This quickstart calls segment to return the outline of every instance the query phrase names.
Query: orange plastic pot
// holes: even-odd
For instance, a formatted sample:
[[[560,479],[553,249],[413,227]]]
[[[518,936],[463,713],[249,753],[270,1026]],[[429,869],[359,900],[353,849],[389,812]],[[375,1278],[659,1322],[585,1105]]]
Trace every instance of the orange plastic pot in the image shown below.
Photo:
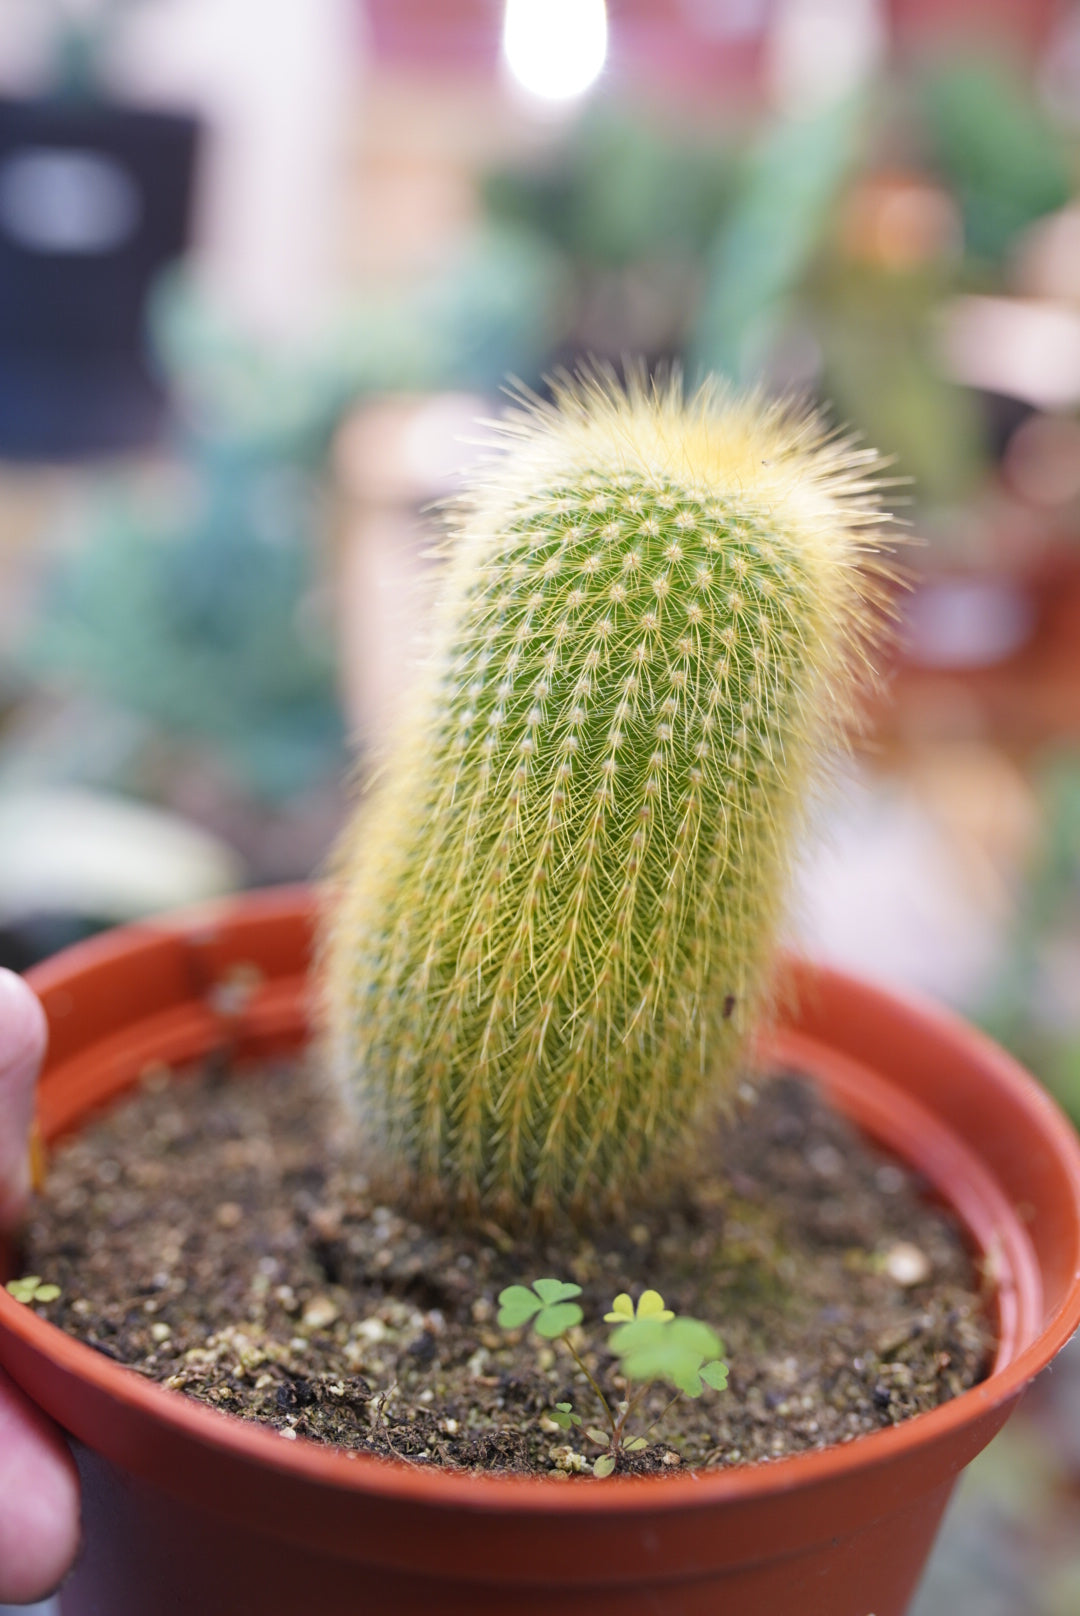
[[[853,1119],[919,1171],[956,1210],[995,1273],[1000,1347],[989,1379],[936,1411],[836,1448],[760,1466],[701,1476],[577,1483],[457,1476],[324,1450],[227,1417],[149,1383],[65,1335],[0,1291],[0,1363],[71,1436],[84,1482],[85,1548],[62,1600],[65,1616],[358,1616],[362,1613],[489,1616],[660,1616],[901,1616],[914,1590],[959,1470],[995,1435],[1023,1390],[1080,1325],[1080,1148],[1071,1128],[1040,1088],[995,1047],[957,1021],[830,972],[792,965],[793,1011],[762,1043],[760,1056],[813,1075]],[[54,1140],[133,1083],[149,1061],[186,1062],[226,1040],[251,1057],[301,1044],[305,1034],[313,905],[310,893],[287,891],[241,898],[172,922],[125,929],[60,955],[33,974],[51,1025],[51,1049],[39,1096],[44,1137]],[[239,1024],[222,1020],[212,988],[239,965],[256,965],[263,980]]]

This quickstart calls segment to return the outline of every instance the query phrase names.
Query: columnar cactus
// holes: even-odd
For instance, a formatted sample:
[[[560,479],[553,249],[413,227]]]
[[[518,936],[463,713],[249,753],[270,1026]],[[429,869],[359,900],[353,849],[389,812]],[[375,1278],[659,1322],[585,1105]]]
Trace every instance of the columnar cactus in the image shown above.
[[[771,953],[783,909],[792,840],[826,756],[846,727],[875,612],[876,455],[830,434],[813,415],[708,385],[687,400],[676,380],[655,387],[593,375],[563,381],[552,405],[526,400],[501,424],[500,449],[456,506],[443,621],[418,708],[343,846],[325,953],[328,1039],[369,1138],[384,1160],[452,1199],[557,1208],[633,1186],[651,1165],[673,1161],[706,1106],[732,1090],[745,1032],[766,998]]]

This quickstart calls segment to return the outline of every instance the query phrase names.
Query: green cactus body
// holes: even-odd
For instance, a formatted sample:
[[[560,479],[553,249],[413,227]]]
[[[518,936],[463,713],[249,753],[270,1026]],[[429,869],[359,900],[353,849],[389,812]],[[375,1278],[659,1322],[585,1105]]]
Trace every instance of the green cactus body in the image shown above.
[[[706,1104],[730,1091],[746,1030],[762,1005],[785,894],[791,841],[825,753],[844,728],[871,615],[875,456],[829,437],[814,418],[708,387],[686,402],[675,382],[653,391],[593,377],[564,383],[553,406],[529,404],[503,423],[504,449],[459,506],[443,621],[422,698],[379,785],[345,841],[326,947],[326,1002],[332,1056],[356,1100],[366,1134],[386,1160],[449,1197],[543,1208],[630,1190],[650,1166],[672,1160]]]

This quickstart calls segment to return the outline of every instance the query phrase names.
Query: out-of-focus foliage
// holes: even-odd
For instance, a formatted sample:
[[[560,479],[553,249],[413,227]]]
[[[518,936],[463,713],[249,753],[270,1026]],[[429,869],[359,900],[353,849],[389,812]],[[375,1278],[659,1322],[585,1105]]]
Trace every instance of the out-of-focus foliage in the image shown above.
[[[302,355],[265,352],[209,313],[178,277],[163,285],[154,310],[155,338],[185,421],[176,445],[175,464],[156,487],[119,478],[99,486],[86,511],[76,545],[62,555],[48,578],[20,656],[24,669],[47,684],[66,686],[138,716],[168,739],[203,746],[235,785],[259,798],[279,802],[339,772],[344,761],[344,729],[335,689],[335,661],[329,630],[311,612],[318,580],[321,461],[343,401]]]
[[[57,678],[142,715],[173,737],[205,744],[239,784],[262,798],[281,799],[339,771],[343,760],[343,727],[336,700],[330,634],[304,610],[315,582],[311,535],[317,520],[310,472],[243,445],[208,444],[178,497],[157,501],[120,487],[100,496],[79,549],[53,576],[24,654],[28,669],[55,682]]]
[[[487,223],[438,266],[395,287],[375,287],[348,296],[322,330],[294,347],[269,347],[254,340],[204,301],[186,278],[176,275],[162,285],[154,307],[154,342],[185,409],[232,432],[295,438],[307,451],[321,452],[342,412],[359,399],[377,394],[463,389],[493,393],[509,374],[533,375],[563,333],[565,272],[559,255],[520,229]]]
[[[866,122],[862,104],[847,99],[806,118],[784,120],[765,130],[743,161],[729,210],[718,226],[708,254],[706,291],[691,339],[691,354],[696,364],[746,380],[756,374],[766,344],[822,242],[842,186],[854,168],[864,145]]]
[[[726,206],[733,179],[733,155],[728,142],[680,138],[640,114],[602,105],[585,116],[556,155],[541,168],[499,170],[486,179],[483,196],[493,217],[523,226],[553,244],[574,261],[612,270],[659,258],[686,256],[703,250]]]
[[[245,444],[254,453],[267,461],[285,457],[317,464],[350,393],[340,374],[343,364],[340,354],[323,354],[321,342],[274,345],[254,338],[221,309],[201,296],[195,283],[181,271],[166,275],[156,289],[151,310],[151,342],[169,382],[181,423],[193,423],[194,430],[180,438],[177,448],[183,458],[212,470],[219,441],[227,457],[233,452],[224,446]],[[363,377],[352,374],[352,392],[364,391]],[[370,363],[376,370],[380,360],[373,354]]]
[[[408,332],[414,347],[414,372],[419,387],[462,387],[490,392],[501,386],[508,374],[527,375],[536,373],[564,330],[564,267],[553,253],[541,251],[525,231],[489,227],[437,275],[420,284],[400,312],[402,337]],[[400,379],[389,384],[400,387]]]
[[[917,104],[922,114],[930,154],[954,190],[962,211],[966,252],[995,264],[1003,258],[1020,232],[1043,215],[1065,205],[1070,196],[1070,174],[1061,133],[1040,104],[1034,87],[999,59],[943,61],[927,69],[916,86]]]
[[[340,312],[319,352],[323,367],[335,378],[339,395],[350,397],[362,393],[462,389],[494,393],[511,373],[526,378],[539,376],[546,357],[561,340],[565,327],[566,273],[559,255],[523,229],[490,222],[466,241],[437,269],[398,291],[353,298]]]
[[[971,493],[984,469],[986,453],[982,418],[973,395],[944,376],[935,349],[935,311],[944,292],[942,275],[931,268],[899,273],[869,265],[834,260],[819,270],[808,297],[813,301],[813,330],[822,350],[822,389],[840,420],[855,422],[871,441],[887,445],[900,473],[913,481],[915,497],[923,504],[954,502]]]
[[[617,362],[627,353],[683,360],[692,376],[706,368],[774,387],[811,391],[894,458],[920,512],[953,509],[985,485],[995,463],[1000,412],[991,400],[949,378],[942,351],[941,319],[952,298],[970,290],[1010,295],[1009,264],[1029,225],[1068,202],[1075,162],[1067,134],[1041,102],[1037,86],[1005,60],[971,55],[911,63],[850,96],[808,111],[676,131],[646,108],[600,102],[569,128],[541,165],[494,173],[483,188],[490,216],[566,262],[571,299],[568,340],[551,357],[586,348]],[[880,212],[853,224],[851,205]]]
[[[201,300],[191,284],[178,276],[162,285],[154,307],[154,338],[186,425],[176,446],[177,469],[161,495],[121,482],[94,497],[79,544],[53,571],[21,657],[25,670],[44,681],[66,683],[147,719],[170,737],[202,743],[241,788],[267,800],[283,800],[342,772],[345,736],[336,693],[332,624],[318,613],[322,511],[321,471],[330,437],[345,408],[360,398],[384,390],[431,390],[450,386],[492,391],[509,371],[533,375],[558,334],[559,264],[511,231],[491,229],[475,237],[452,263],[395,291],[353,300],[323,334],[291,349],[262,346]]]
[[[560,303],[563,315],[560,341],[547,357],[572,361],[584,351],[617,361],[633,352],[658,361],[681,353],[700,294],[701,266],[707,245],[727,207],[734,176],[734,149],[730,135],[715,130],[706,137],[668,127],[640,109],[600,104],[582,118],[540,165],[495,171],[484,182],[483,193],[490,215],[501,230],[512,229],[540,264],[560,264]]]

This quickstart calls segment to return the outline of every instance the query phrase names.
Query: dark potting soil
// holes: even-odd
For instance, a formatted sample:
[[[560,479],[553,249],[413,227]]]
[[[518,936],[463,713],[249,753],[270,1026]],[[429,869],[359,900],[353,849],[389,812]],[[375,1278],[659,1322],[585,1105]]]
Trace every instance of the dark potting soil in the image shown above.
[[[122,1365],[214,1407],[295,1437],[430,1465],[572,1476],[603,1451],[582,1429],[563,1431],[550,1416],[555,1404],[569,1401],[587,1425],[603,1425],[597,1399],[564,1344],[498,1328],[496,1297],[505,1285],[550,1276],[579,1282],[586,1323],[573,1336],[581,1357],[613,1405],[624,1393],[602,1319],[618,1292],[656,1288],[675,1311],[706,1320],[720,1332],[731,1371],[729,1389],[679,1401],[650,1433],[648,1448],[619,1458],[622,1472],[738,1465],[842,1442],[934,1407],[982,1378],[992,1346],[975,1268],[953,1219],[923,1199],[915,1177],[867,1143],[802,1080],[784,1075],[768,1079],[708,1154],[715,1174],[686,1182],[671,1203],[594,1231],[522,1238],[488,1222],[467,1233],[419,1223],[374,1200],[366,1181],[335,1143],[341,1132],[316,1080],[301,1068],[285,1064],[228,1080],[219,1072],[148,1072],[140,1092],[57,1150],[28,1227],[23,1268],[60,1287],[60,1297],[37,1310]],[[633,1429],[642,1433],[672,1395],[660,1386],[646,1397]]]

